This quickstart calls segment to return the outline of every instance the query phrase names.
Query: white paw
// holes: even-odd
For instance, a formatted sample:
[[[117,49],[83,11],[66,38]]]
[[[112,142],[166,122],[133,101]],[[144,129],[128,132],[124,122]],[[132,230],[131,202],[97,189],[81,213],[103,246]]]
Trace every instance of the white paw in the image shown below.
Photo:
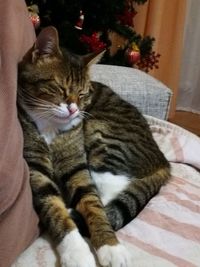
[[[114,246],[106,245],[102,246],[101,248],[97,250],[97,254],[100,264],[104,267],[133,267],[133,265],[131,261],[131,256],[127,248],[124,246],[120,244],[118,244]]]
[[[58,251],[60,256],[61,266],[64,267],[96,267],[96,265],[94,257],[90,250],[89,246],[79,233],[77,229],[75,229],[65,236],[63,240],[59,245],[57,248]]]

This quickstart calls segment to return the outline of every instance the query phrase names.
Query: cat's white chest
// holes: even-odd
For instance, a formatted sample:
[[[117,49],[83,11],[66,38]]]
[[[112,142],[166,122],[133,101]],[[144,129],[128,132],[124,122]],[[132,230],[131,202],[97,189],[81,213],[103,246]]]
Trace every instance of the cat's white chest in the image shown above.
[[[41,120],[35,120],[35,122],[40,133],[40,134],[45,140],[47,144],[51,144],[51,143],[58,133],[58,130],[56,126],[51,123],[48,122],[48,121],[40,119]]]
[[[67,121],[66,124],[63,124],[61,125],[55,122],[50,122],[46,120],[38,119],[40,120],[35,120],[35,122],[40,133],[40,134],[45,140],[48,145],[52,143],[53,139],[60,133],[58,132],[65,132],[70,130],[75,127],[81,122],[81,118],[79,117],[77,117],[70,121]]]
[[[126,188],[130,182],[130,180],[127,176],[123,175],[115,175],[109,172],[100,173],[92,171],[91,172],[91,176],[100,193],[100,196],[103,204],[105,205],[110,201],[115,198],[118,194]]]
[[[48,129],[44,130],[46,131],[41,132],[41,135],[45,140],[47,144],[51,144],[54,138],[56,137],[57,133],[55,130],[56,129],[51,129],[52,128]]]
[[[55,124],[56,125],[51,125],[42,130],[40,130],[40,134],[42,135],[45,140],[47,144],[51,144],[53,140],[59,133],[60,132],[66,132],[74,128],[80,123],[82,119],[78,117],[76,118],[75,118],[71,121],[67,122],[66,125],[60,125],[62,126]]]

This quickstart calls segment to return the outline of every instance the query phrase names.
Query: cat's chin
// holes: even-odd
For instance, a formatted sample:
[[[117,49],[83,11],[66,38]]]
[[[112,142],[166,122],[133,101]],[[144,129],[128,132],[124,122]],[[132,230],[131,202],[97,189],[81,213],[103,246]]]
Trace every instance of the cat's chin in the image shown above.
[[[63,131],[67,131],[75,127],[82,121],[82,117],[80,115],[79,110],[78,110],[70,114],[62,115],[64,114],[52,114],[54,115],[50,118],[52,119],[38,118],[33,112],[29,112],[29,114],[32,118],[36,124],[40,132],[50,128],[55,130],[55,132]]]
[[[82,119],[80,116],[77,116],[64,122],[60,123],[58,121],[56,122],[58,129],[58,130],[63,132],[68,131],[74,128],[80,123],[81,123]]]
[[[64,125],[66,125],[72,122],[78,118],[80,118],[79,115],[79,110],[74,111],[76,112],[71,113],[71,115],[62,116],[60,115],[54,115],[54,117],[52,119],[53,122],[57,124]]]

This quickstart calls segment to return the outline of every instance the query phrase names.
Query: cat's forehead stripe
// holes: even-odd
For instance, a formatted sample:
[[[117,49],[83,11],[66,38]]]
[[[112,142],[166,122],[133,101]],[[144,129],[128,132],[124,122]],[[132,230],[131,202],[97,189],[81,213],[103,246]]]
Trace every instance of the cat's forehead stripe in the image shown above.
[[[61,89],[62,87],[62,90],[66,91],[68,94],[69,89],[68,91],[69,85],[69,80],[68,82],[66,77],[62,77],[62,78],[56,75],[54,78],[56,83],[60,86],[57,87]]]

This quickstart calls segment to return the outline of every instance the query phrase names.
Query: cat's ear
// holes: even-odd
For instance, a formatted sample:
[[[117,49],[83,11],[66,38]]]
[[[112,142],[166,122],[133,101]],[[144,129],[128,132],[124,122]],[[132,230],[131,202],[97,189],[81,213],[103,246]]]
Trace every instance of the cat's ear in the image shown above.
[[[49,57],[55,55],[57,55],[61,53],[59,47],[59,42],[58,33],[55,27],[50,26],[45,28],[44,28],[38,35],[33,47],[32,54],[32,60],[33,62],[37,60],[37,59],[46,56],[44,57]]]
[[[107,50],[104,50],[100,52],[96,52],[92,53],[82,56],[82,60],[83,60],[85,66],[89,66],[89,67],[93,64],[95,64],[99,62],[103,56],[106,51]]]

